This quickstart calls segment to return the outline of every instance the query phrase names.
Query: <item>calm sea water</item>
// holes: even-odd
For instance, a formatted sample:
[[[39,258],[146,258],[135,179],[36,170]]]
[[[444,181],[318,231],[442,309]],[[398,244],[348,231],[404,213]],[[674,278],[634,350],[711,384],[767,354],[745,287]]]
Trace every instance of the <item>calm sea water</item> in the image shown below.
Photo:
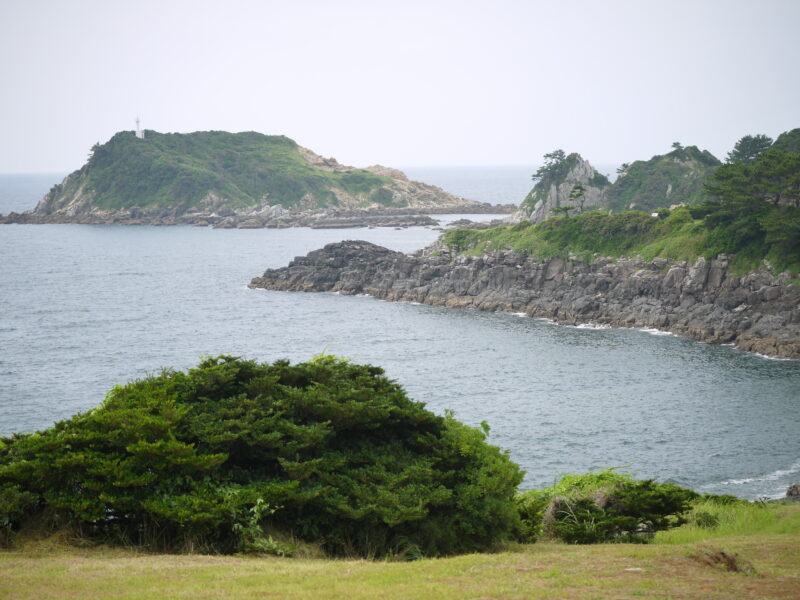
[[[475,425],[486,419],[492,427],[490,442],[506,449],[527,472],[524,487],[546,486],[561,474],[612,465],[702,490],[751,498],[781,495],[800,474],[800,362],[771,360],[725,347],[716,347],[640,330],[573,328],[518,316],[378,301],[367,297],[273,292],[246,289],[250,278],[330,242],[357,237],[407,252],[425,246],[439,234],[429,229],[287,230],[218,230],[188,227],[40,226],[0,225],[0,435],[39,429],[99,404],[108,388],[168,367],[189,368],[203,355],[230,353],[269,362],[284,357],[299,362],[323,351],[382,366],[414,397],[439,414],[451,408],[463,422]],[[519,178],[512,170],[489,169],[490,180],[448,169],[412,174],[462,196],[491,201],[480,189],[492,190],[501,203],[518,196]],[[29,209],[59,177],[50,176],[0,177],[0,213]]]

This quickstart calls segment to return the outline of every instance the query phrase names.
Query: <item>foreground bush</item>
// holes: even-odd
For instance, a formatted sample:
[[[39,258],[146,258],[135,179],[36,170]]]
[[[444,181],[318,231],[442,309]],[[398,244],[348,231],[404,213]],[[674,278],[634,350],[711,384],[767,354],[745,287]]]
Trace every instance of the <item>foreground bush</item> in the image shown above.
[[[227,552],[248,551],[290,553],[292,549],[275,541],[268,533],[278,531],[321,544],[331,553],[368,556],[407,552],[430,555],[486,550],[515,533],[520,523],[513,496],[523,474],[505,453],[486,443],[484,433],[459,423],[449,415],[440,418],[407,397],[400,386],[384,377],[381,369],[324,356],[296,366],[282,360],[270,365],[224,356],[206,360],[187,373],[169,372],[112,389],[101,407],[61,422],[42,432],[0,440],[0,527],[9,533],[33,515],[45,515],[54,522],[69,524],[87,535],[160,549]]]
[[[555,538],[568,543],[638,542],[648,541],[657,532],[686,523],[685,515],[699,495],[693,491],[672,484],[658,483],[653,480],[636,480],[630,475],[608,469],[581,475],[566,475],[553,487],[525,492],[518,496],[517,501],[523,523],[523,541],[533,541],[542,536]]]

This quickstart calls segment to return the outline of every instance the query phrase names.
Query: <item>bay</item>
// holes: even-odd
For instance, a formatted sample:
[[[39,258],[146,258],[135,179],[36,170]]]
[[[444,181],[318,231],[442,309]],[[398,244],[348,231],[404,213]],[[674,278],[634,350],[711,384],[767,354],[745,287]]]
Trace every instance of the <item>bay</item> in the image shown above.
[[[365,239],[400,251],[412,251],[433,241],[439,233],[428,228],[333,230],[218,230],[186,227],[32,226],[0,226],[0,435],[36,430],[98,405],[111,387],[167,368],[188,369],[202,356],[227,353],[265,361],[287,358],[301,362],[322,351],[381,366],[415,398],[439,414],[452,409],[460,420],[475,426],[485,419],[491,426],[490,442],[504,448],[527,472],[524,488],[546,486],[561,474],[612,465],[707,492],[730,493],[749,498],[781,495],[789,484],[800,479],[800,362],[771,360],[727,347],[714,347],[648,331],[565,327],[519,316],[377,301],[373,298],[249,290],[249,279],[324,244],[345,239]],[[458,170],[428,171],[427,180],[465,197],[487,198],[485,190],[499,190],[496,197],[511,198],[520,185],[518,172],[486,168],[490,182],[470,171],[457,187]],[[30,208],[59,177],[5,176],[0,177],[0,213]]]

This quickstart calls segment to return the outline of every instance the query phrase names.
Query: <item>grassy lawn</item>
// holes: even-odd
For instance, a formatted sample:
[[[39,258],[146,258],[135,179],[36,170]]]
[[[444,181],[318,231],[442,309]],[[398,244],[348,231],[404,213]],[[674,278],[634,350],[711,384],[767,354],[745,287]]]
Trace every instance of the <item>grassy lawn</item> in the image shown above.
[[[569,598],[591,599],[658,598],[726,599],[735,598],[798,598],[800,594],[800,506],[770,508],[776,519],[763,532],[740,535],[707,535],[694,530],[676,536],[647,545],[618,544],[585,546],[544,543],[516,546],[499,554],[477,554],[412,562],[376,562],[359,560],[287,559],[268,557],[145,554],[123,549],[70,547],[52,538],[20,544],[15,550],[0,551],[0,598],[123,598],[128,599],[177,598],[210,599],[249,598],[368,599]],[[731,557],[739,572],[728,570],[719,557]]]

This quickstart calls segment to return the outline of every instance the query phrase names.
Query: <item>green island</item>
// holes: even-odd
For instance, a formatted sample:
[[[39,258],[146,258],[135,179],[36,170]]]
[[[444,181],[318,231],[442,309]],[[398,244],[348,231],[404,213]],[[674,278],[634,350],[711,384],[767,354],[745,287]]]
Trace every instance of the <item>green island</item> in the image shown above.
[[[119,131],[105,143],[92,145],[87,162],[50,189],[33,210],[0,216],[0,223],[46,224],[50,223],[188,225],[249,228],[315,226],[403,226],[434,223],[429,219],[411,219],[423,212],[470,210],[478,212],[509,212],[512,207],[497,207],[453,196],[438,187],[409,179],[400,171],[376,164],[363,169],[346,166],[331,158],[324,158],[287,137],[250,132],[203,131],[188,133],[168,133]],[[407,217],[404,222],[347,221],[347,217],[379,217],[383,216]]]
[[[273,204],[292,207],[304,201],[315,207],[338,203],[334,190],[363,198],[365,202],[391,203],[391,196],[380,190],[391,179],[362,169],[324,170],[309,163],[296,142],[284,136],[271,136],[254,132],[232,133],[221,131],[197,132],[186,134],[166,134],[148,130],[145,139],[139,139],[130,132],[118,132],[106,143],[93,146],[88,162],[82,170],[100,208],[115,209],[133,206],[165,206],[187,208],[197,207],[211,189],[235,207],[257,206],[265,196]]]
[[[518,491],[523,474],[504,451],[487,443],[490,426],[466,427],[449,414],[438,417],[413,400],[379,368],[324,355],[293,366],[287,360],[264,364],[229,356],[208,358],[187,372],[168,371],[112,389],[101,406],[39,432],[0,439],[0,594],[23,598],[103,597],[128,598],[251,598],[269,596],[285,598],[389,598],[642,597],[730,598],[739,597],[788,597],[800,581],[795,549],[800,538],[800,505],[699,494],[673,484],[639,479],[612,469],[564,476],[549,489]]]

